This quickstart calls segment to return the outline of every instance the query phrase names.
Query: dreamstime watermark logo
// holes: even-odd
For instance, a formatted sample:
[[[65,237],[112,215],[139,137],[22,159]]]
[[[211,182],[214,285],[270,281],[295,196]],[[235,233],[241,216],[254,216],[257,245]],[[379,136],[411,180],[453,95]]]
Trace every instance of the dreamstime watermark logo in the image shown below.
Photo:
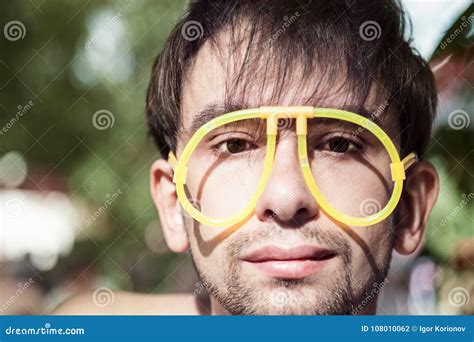
[[[11,199],[7,201],[6,201],[4,205],[4,209],[5,215],[7,218],[11,218],[13,219],[18,218],[22,216],[25,210],[25,204],[22,200],[18,199]]]
[[[22,22],[17,20],[15,20],[8,22],[4,27],[4,35],[7,40],[12,41],[16,41],[22,39],[26,36],[26,30],[25,26]]]
[[[377,121],[380,115],[384,113],[389,105],[389,101],[387,100],[370,113],[370,117],[367,118],[366,123],[368,126],[373,125],[375,121]],[[352,133],[352,137],[354,138],[358,136],[364,132],[366,130],[362,126],[358,126]]]
[[[373,198],[369,198],[367,199],[366,199],[360,203],[359,210],[360,214],[364,215],[365,216],[369,216],[378,213],[381,209],[381,205],[379,201]]]
[[[55,328],[48,322],[42,327],[37,328],[31,327],[26,327],[17,328],[13,326],[10,326],[4,329],[6,335],[85,335],[85,328]]]
[[[193,292],[193,295],[196,297],[200,295],[206,291],[207,282],[203,281],[205,282],[196,282],[194,285],[195,288]]]
[[[474,20],[474,15],[471,14],[469,17],[463,16],[461,18],[461,23],[450,35],[450,36],[445,39],[440,45],[440,49],[444,50],[448,45],[452,42],[467,28],[471,25]]]
[[[272,291],[271,296],[271,302],[274,306],[279,307],[287,306],[290,300],[290,293],[286,288],[282,288],[280,289],[276,289]]]
[[[461,197],[462,199],[459,204],[455,208],[451,210],[452,211],[441,220],[440,225],[444,228],[450,220],[451,221],[468,203],[474,198],[474,193],[470,192],[472,193],[466,194],[462,194]]]
[[[99,307],[106,307],[112,305],[114,301],[114,294],[112,290],[110,288],[106,287],[100,287],[95,290],[94,291],[92,295],[92,300],[95,305]]]
[[[109,194],[105,195],[106,199],[102,205],[95,211],[93,215],[90,216],[84,224],[87,227],[91,225],[95,220],[103,214],[106,210],[122,193],[121,189],[119,189],[111,195]]]
[[[185,300],[184,300],[179,304],[179,308],[187,311],[188,308],[191,303],[198,297],[202,294],[206,293],[206,291],[208,284],[208,283],[204,281],[202,282],[196,282],[194,285],[194,290],[191,294],[187,296]]]
[[[364,21],[359,28],[359,34],[362,39],[366,41],[372,41],[380,38],[381,34],[381,28],[379,24],[375,21]]]
[[[181,29],[181,34],[184,39],[188,41],[194,41],[201,38],[203,36],[204,30],[202,25],[200,22],[192,20],[193,21],[188,21],[184,23]]]
[[[291,25],[297,20],[300,15],[300,14],[297,10],[294,14],[289,17],[288,16],[284,16],[283,20],[285,21],[283,23],[279,28],[263,45],[263,49],[266,49],[270,47],[290,26]]]
[[[448,294],[448,301],[451,306],[459,308],[467,304],[470,300],[470,295],[466,288],[460,287],[456,287],[452,289],[451,289],[449,293]]]
[[[108,110],[102,109],[93,114],[92,121],[94,127],[99,130],[105,130],[109,128],[113,127],[115,120],[113,113]]]
[[[7,301],[0,306],[0,313],[1,313],[5,312],[8,308],[10,306],[18,299],[19,299],[22,294],[35,282],[32,278],[29,278],[27,282],[21,283],[23,282],[19,282],[17,285],[18,288],[13,295],[8,298]]]
[[[6,134],[8,130],[14,126],[23,116],[25,114],[34,106],[34,102],[30,100],[30,101],[26,103],[23,105],[18,105],[17,107],[17,111],[13,117],[0,129],[0,135]]]
[[[452,112],[451,112],[448,117],[448,124],[451,129],[456,130],[460,130],[469,127],[470,123],[470,119],[469,115],[466,111],[462,110],[456,110]]]
[[[291,127],[292,121],[293,121],[291,115],[290,111],[287,109],[285,109],[284,112],[280,113],[278,113],[277,125],[277,129],[281,131],[281,130],[285,130]]]
[[[384,113],[389,105],[389,101],[387,99],[385,102],[380,105],[371,113],[370,118],[373,121],[375,121],[375,119],[378,119],[380,115]]]
[[[373,301],[374,299],[389,282],[389,281],[390,280],[386,279],[385,280],[379,283],[375,282],[373,284],[373,289],[369,292],[367,292],[366,290],[364,299],[355,307],[352,307],[352,312],[351,310],[352,315],[356,315],[357,314]]]

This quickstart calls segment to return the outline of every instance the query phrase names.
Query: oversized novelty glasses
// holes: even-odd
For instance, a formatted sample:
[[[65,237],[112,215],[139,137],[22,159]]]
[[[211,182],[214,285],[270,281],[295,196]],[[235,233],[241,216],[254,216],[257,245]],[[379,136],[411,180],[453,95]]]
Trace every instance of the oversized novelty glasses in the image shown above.
[[[193,218],[204,225],[216,227],[228,227],[246,220],[254,214],[258,199],[262,194],[273,172],[285,173],[285,163],[293,163],[298,159],[304,181],[320,208],[336,221],[353,226],[369,226],[380,222],[391,214],[400,200],[406,170],[417,161],[416,153],[410,153],[401,161],[396,148],[389,136],[375,123],[366,117],[340,109],[293,106],[289,107],[264,107],[236,111],[216,117],[199,128],[188,141],[178,160],[171,151],[169,161],[174,170],[173,180],[176,185],[177,196],[184,210]],[[278,166],[274,165],[275,153],[279,155]],[[298,187],[297,178],[292,178],[292,186]],[[293,134],[292,126],[296,127],[296,141]],[[289,174],[282,177],[287,179],[293,175]],[[290,192],[288,202],[293,200]],[[277,181],[273,186],[281,186]],[[279,208],[274,208],[277,214]]]

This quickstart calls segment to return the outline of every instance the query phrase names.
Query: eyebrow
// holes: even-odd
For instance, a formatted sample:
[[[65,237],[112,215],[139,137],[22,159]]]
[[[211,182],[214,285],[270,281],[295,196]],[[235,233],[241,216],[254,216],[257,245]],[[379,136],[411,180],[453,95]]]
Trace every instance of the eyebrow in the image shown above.
[[[224,104],[212,103],[207,105],[193,116],[193,118],[189,127],[184,127],[182,130],[183,135],[187,138],[189,138],[200,128],[207,123],[220,116],[228,113],[246,108],[248,108],[246,104],[242,103],[234,103]]]
[[[194,115],[189,127],[185,127],[181,130],[185,138],[189,138],[200,128],[207,123],[216,118],[227,113],[251,107],[244,103],[230,103],[226,104],[220,103],[212,103],[208,104]],[[380,125],[380,120],[371,112],[364,107],[347,105],[345,106],[324,106],[327,108],[333,108],[356,113],[373,121],[378,125]]]

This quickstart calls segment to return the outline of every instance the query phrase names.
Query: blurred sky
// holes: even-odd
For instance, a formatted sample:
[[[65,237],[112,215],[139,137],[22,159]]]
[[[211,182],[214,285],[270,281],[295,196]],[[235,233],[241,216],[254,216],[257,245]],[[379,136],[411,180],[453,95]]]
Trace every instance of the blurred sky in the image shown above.
[[[412,20],[413,28],[414,45],[425,59],[429,59],[435,50],[445,33],[456,19],[463,13],[472,2],[468,0],[441,1],[411,0],[403,0],[402,3]]]

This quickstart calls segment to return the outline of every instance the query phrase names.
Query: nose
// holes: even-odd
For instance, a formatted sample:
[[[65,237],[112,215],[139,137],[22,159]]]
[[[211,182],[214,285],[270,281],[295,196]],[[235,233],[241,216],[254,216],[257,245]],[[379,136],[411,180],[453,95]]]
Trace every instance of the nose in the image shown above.
[[[318,216],[320,210],[319,206],[306,185],[300,168],[297,150],[297,143],[295,137],[291,136],[279,141],[276,148],[272,172],[265,189],[257,201],[256,210],[256,215],[260,221],[275,220],[282,224],[292,226],[300,226]]]

